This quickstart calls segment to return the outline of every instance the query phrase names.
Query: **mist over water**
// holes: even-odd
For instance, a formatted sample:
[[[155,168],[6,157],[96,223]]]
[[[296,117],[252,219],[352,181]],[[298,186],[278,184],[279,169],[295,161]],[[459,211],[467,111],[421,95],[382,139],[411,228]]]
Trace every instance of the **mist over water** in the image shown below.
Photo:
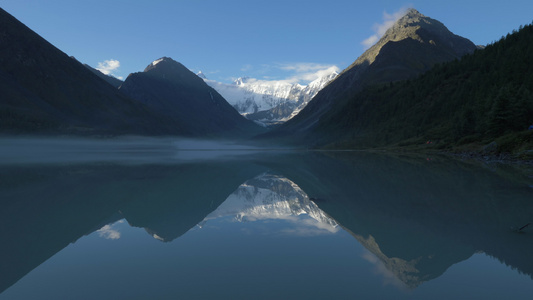
[[[131,136],[108,139],[80,138],[0,138],[0,164],[28,164],[37,163],[41,164],[64,163],[110,162],[135,164],[158,163],[178,163],[199,160],[230,159],[243,155],[248,155],[263,150],[259,147],[248,144],[240,144],[235,141],[180,138],[155,138]]]

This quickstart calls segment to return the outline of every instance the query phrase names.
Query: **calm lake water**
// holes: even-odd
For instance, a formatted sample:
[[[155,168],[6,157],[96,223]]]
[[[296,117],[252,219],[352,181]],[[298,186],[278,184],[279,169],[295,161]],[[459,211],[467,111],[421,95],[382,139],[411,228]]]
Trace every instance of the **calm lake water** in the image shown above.
[[[530,299],[533,294],[533,225],[518,229],[533,221],[533,171],[523,167],[465,162],[437,156],[398,156],[357,152],[264,151],[236,145],[191,141],[125,139],[113,141],[5,140],[0,140],[0,299],[354,299]]]

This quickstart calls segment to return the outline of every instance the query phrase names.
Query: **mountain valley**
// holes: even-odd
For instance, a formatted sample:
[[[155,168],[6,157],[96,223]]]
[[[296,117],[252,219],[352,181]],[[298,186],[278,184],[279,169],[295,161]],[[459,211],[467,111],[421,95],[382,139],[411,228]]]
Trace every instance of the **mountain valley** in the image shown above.
[[[495,43],[481,47],[451,32],[440,22],[423,15],[415,9],[410,9],[393,24],[376,43],[339,74],[334,69],[306,85],[284,81],[271,81],[242,77],[228,85],[209,79],[202,73],[195,74],[172,58],[164,57],[149,64],[144,71],[131,74],[123,81],[107,75],[66,55],[4,11],[0,11],[2,43],[0,70],[2,98],[0,102],[0,132],[5,135],[54,135],[113,136],[131,134],[150,136],[175,136],[249,139],[267,145],[281,144],[299,148],[360,149],[379,147],[409,147],[416,150],[427,148],[481,150],[488,144],[495,143],[488,153],[520,153],[524,159],[531,156],[532,136],[527,129],[533,121],[533,108],[530,62],[531,44],[529,36],[531,25],[526,26]]]

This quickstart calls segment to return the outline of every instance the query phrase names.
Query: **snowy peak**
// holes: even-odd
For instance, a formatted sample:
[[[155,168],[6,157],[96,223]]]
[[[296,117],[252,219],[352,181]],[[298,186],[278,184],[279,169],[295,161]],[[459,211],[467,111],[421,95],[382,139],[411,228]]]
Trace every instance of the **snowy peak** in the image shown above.
[[[234,85],[238,86],[242,86],[246,84],[246,83],[250,81],[250,77],[240,77],[236,79],[233,83]]]
[[[206,75],[201,71],[199,71],[196,75],[202,79],[207,79]]]
[[[319,91],[340,74],[334,70],[333,72],[325,76],[316,79],[308,84],[306,88],[309,91],[316,91],[315,94]]]
[[[334,67],[324,72],[324,76],[318,78],[307,85],[307,86],[296,83],[292,83],[285,81],[277,81],[259,80],[248,77],[241,77],[237,79],[231,84],[225,84],[210,80],[204,80],[222,95],[239,113],[256,122],[264,126],[284,122],[297,114],[318,92],[338,75]]]

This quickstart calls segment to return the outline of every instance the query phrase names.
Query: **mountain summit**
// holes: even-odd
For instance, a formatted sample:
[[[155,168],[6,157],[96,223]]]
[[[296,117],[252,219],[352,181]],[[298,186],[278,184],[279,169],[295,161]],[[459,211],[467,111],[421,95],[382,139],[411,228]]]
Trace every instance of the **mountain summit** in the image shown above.
[[[206,86],[202,79],[197,76],[190,76],[195,74],[190,71],[190,70],[180,63],[168,57],[163,57],[156,60],[149,64],[145,69],[143,73],[152,77],[156,77],[163,80],[184,86],[200,88],[205,88]]]
[[[361,80],[368,84],[400,80],[410,78],[427,70],[437,63],[453,60],[473,51],[477,48],[472,42],[449,31],[440,21],[430,18],[411,8],[387,30],[377,43],[367,50],[353,63],[340,74],[339,79],[347,80],[342,77],[349,77],[351,82]],[[371,69],[365,74],[365,78],[361,79],[360,74],[367,69]]]
[[[445,60],[452,60],[474,51],[476,47],[472,42],[467,39],[454,34],[447,29],[440,21],[430,18],[422,14],[415,9],[410,8],[407,13],[393,24],[385,33],[377,43],[370,48],[362,55],[349,67],[344,71],[348,71],[354,67],[366,64],[370,65],[374,63],[379,55],[382,56],[390,54],[386,52],[400,49],[389,49],[398,43],[403,41],[408,43],[417,42],[422,46],[427,46],[432,47],[423,53],[430,56],[428,57],[421,57],[420,62],[433,65],[432,61]],[[421,54],[422,49],[411,49],[417,54]],[[407,57],[409,53],[400,53]],[[381,53],[383,49],[386,53]],[[416,67],[411,69],[417,69]]]
[[[476,46],[469,40],[451,33],[441,22],[425,16],[414,9],[409,9],[405,15],[389,28],[377,43],[367,50],[335,79],[317,94],[299,114],[275,130],[268,134],[269,137],[283,137],[293,142],[295,137],[306,139],[305,143],[309,143],[312,138],[313,144],[317,144],[316,137],[311,138],[310,134],[316,126],[319,119],[332,108],[350,100],[366,86],[412,78],[428,70],[437,63],[451,61],[475,50]]]

